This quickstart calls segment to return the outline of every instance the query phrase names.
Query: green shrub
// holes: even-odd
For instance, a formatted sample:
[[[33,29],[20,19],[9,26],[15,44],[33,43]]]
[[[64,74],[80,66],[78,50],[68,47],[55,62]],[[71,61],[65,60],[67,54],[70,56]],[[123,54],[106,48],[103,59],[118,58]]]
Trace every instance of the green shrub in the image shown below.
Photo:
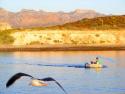
[[[10,35],[12,33],[8,31],[1,31],[0,34],[0,43],[1,45],[6,44],[12,44],[14,42],[14,38]]]

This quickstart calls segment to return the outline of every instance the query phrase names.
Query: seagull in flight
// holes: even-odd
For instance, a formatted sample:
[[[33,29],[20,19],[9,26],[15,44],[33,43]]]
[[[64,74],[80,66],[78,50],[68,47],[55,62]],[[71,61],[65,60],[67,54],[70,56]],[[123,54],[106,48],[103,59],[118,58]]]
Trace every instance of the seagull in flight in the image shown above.
[[[11,77],[6,84],[6,88],[10,87],[13,83],[14,85],[14,82],[23,76],[30,77],[31,79],[31,85],[34,86],[48,86],[48,84],[46,82],[52,81],[56,83],[64,92],[66,94],[68,94],[65,90],[61,85],[61,84],[54,79],[55,78],[49,77],[43,78],[41,79],[35,78],[32,76],[28,74],[24,73],[17,73]]]

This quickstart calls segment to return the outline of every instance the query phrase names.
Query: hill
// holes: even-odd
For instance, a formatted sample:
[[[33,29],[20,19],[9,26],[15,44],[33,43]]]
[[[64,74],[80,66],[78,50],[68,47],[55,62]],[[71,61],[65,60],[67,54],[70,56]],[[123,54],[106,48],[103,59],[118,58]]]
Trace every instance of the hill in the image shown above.
[[[116,29],[125,29],[125,15],[122,15],[118,16],[111,16],[99,17],[90,19],[86,18],[87,19],[82,19],[82,20],[71,23],[67,23],[63,25],[60,25],[51,27],[41,28],[42,29],[60,29],[64,30],[62,29],[75,30],[81,30],[88,29],[97,30],[101,30]]]
[[[48,45],[61,45],[63,46],[72,45],[70,46],[74,45],[79,46],[77,45],[88,46],[105,46],[109,47],[120,46],[124,46],[125,44],[125,16],[123,15],[119,16],[113,16],[101,17],[90,19],[84,19],[76,22],[64,24],[65,25],[58,25],[58,26],[33,28],[21,29],[14,29],[4,30],[0,32],[0,43],[1,45],[5,44],[18,45],[47,45],[47,47],[51,47]]]

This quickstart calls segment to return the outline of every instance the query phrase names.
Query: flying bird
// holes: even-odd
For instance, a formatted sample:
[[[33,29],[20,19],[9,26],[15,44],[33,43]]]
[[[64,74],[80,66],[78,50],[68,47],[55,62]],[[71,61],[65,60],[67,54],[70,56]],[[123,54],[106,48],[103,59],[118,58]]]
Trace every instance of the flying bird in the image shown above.
[[[66,94],[68,94],[65,90],[61,85],[61,84],[54,79],[55,78],[49,77],[43,78],[41,79],[35,78],[32,76],[28,74],[22,73],[18,73],[14,75],[8,80],[8,82],[6,84],[6,88],[10,87],[13,83],[14,85],[14,82],[23,76],[26,76],[31,78],[31,85],[34,86],[47,86],[49,85],[45,82],[51,81],[55,82],[64,92]]]

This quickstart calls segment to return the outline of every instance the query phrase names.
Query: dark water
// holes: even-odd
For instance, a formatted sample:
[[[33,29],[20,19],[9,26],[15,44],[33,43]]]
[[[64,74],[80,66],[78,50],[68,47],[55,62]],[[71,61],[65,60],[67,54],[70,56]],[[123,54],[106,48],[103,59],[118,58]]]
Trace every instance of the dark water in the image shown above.
[[[30,78],[24,77],[23,77],[19,80],[13,85],[10,88],[6,89],[5,85],[8,79],[14,74],[18,72],[23,72],[39,78],[50,77],[50,76],[54,78],[59,81],[69,94],[125,94],[125,51],[77,51],[65,52],[61,51],[63,52],[6,52],[0,53],[0,94],[64,94],[57,85],[52,82],[51,84],[49,81],[49,86],[45,87],[33,87],[29,85],[30,81]],[[91,60],[98,55],[100,58],[104,63],[104,65],[107,65],[107,68],[99,69],[93,69],[77,68],[74,66],[84,66],[85,63],[90,61]]]

